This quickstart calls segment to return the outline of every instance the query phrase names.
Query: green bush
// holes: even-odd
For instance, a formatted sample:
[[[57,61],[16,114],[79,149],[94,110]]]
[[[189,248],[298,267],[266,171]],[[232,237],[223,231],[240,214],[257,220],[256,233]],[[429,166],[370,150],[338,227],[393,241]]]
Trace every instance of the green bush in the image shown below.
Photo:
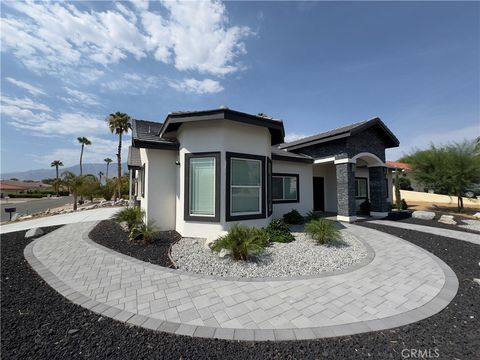
[[[283,215],[283,220],[284,218],[285,223],[290,224],[302,224],[304,220],[303,216],[297,211],[298,210],[293,209],[291,211]]]
[[[408,205],[406,201],[404,200],[406,199],[402,199],[401,202],[401,208],[402,210],[406,210],[408,209]]]
[[[219,238],[211,245],[211,249],[216,252],[218,252],[222,249],[230,250],[232,258],[236,260],[241,260],[245,261],[248,260],[249,255],[259,253],[268,245],[268,235],[265,230],[246,226],[238,224],[233,225],[228,234]]]
[[[7,196],[11,198],[40,198],[47,197],[47,195],[41,194],[8,194]]]
[[[148,225],[143,222],[134,226],[131,231],[129,237],[130,241],[139,240],[143,240],[145,244],[151,244],[153,241],[157,232],[157,228],[153,226],[153,222],[151,220]]]
[[[325,219],[315,220],[311,221],[305,225],[305,231],[319,244],[325,244],[334,240],[339,240],[340,234],[334,223],[332,221]]]
[[[305,221],[306,223],[312,221],[312,220],[316,220],[320,219],[320,216],[312,210],[308,212],[307,213],[305,216]]]
[[[288,225],[284,221],[280,219],[276,219],[271,221],[269,225],[264,229],[268,235],[270,242],[274,242],[285,243],[291,242],[295,240],[294,236],[290,232]]]
[[[118,223],[125,222],[127,223],[128,228],[130,232],[136,227],[143,223],[144,211],[141,210],[139,206],[133,207],[125,208],[121,210],[112,216],[112,220]]]
[[[365,201],[361,203],[359,207],[360,207],[360,213],[365,215],[369,215],[370,213],[371,208],[371,204],[367,198]]]

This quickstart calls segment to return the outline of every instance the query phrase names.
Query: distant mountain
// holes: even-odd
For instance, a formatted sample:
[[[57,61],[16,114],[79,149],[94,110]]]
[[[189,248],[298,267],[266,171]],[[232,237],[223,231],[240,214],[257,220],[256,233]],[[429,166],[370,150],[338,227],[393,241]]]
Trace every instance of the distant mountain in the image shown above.
[[[34,180],[36,181],[49,178],[55,178],[55,168],[49,168],[47,169],[40,169],[18,172],[0,173],[0,179],[7,180],[12,178],[16,178],[20,180]],[[106,163],[91,163],[89,164],[83,164],[83,174],[92,174],[97,175],[101,170],[105,175],[106,171]],[[79,173],[79,165],[75,165],[70,167],[59,167],[59,174],[65,171],[70,171],[78,175]],[[109,177],[113,177],[116,176],[117,168],[116,162],[112,162],[109,167]],[[122,171],[123,173],[127,171],[127,167],[126,163],[122,163]]]

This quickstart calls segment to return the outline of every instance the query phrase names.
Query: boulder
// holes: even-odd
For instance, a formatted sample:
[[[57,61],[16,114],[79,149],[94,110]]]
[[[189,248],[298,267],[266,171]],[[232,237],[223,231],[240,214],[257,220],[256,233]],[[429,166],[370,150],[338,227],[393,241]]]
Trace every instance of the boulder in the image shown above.
[[[15,212],[15,213],[12,214],[12,216],[11,221],[15,221],[19,219],[20,215],[20,214]]]
[[[478,212],[473,215],[476,219],[480,219],[480,212]]]
[[[215,242],[216,239],[214,238],[206,238],[204,244],[204,248],[210,250],[211,243],[212,245],[214,241]]]
[[[119,224],[123,231],[128,232],[129,232],[128,225],[126,221],[122,221],[124,222],[120,222]]]
[[[435,210],[438,210],[439,208],[436,204],[432,204],[431,208]]]
[[[456,225],[457,223],[452,215],[442,215],[438,221],[440,223],[442,223],[452,225]]]
[[[218,255],[219,258],[223,258],[231,254],[231,250],[230,250],[223,248],[222,248],[218,254]]]
[[[412,218],[427,220],[433,220],[435,216],[435,214],[434,212],[424,211],[414,211],[412,214]]]
[[[28,230],[25,235],[25,238],[29,238],[36,237],[40,236],[44,234],[44,230],[43,232],[42,228],[33,228],[29,230]]]

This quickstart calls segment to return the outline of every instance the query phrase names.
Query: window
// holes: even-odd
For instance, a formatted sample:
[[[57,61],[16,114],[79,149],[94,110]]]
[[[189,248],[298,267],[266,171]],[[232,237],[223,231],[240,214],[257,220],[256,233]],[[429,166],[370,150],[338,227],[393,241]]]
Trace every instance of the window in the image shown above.
[[[267,158],[267,204],[268,208],[267,215],[269,217],[272,215],[273,211],[272,190],[272,160],[269,158]]]
[[[185,154],[185,203],[184,216],[185,220],[210,221],[219,222],[219,207],[220,201],[219,197],[220,181],[220,153],[195,153],[195,154]]]
[[[385,180],[386,186],[385,184],[386,188],[386,197],[389,198],[389,182],[387,177]]]
[[[299,202],[299,174],[273,174],[272,181],[272,198],[275,203]]]
[[[266,203],[265,188],[265,157],[253,155],[230,153],[227,152],[227,212],[226,217],[227,221],[232,220],[263,218],[265,217],[265,207]]]
[[[359,178],[355,178],[355,197],[364,199],[368,198],[367,185],[367,178],[363,178],[357,177]]]

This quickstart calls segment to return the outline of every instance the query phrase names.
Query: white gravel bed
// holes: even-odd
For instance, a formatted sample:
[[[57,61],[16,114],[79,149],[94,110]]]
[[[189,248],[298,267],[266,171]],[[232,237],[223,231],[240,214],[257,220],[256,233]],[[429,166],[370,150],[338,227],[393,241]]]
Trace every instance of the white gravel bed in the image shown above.
[[[361,241],[345,231],[341,231],[341,240],[332,245],[318,245],[305,233],[292,233],[297,239],[290,243],[273,243],[260,254],[249,261],[235,261],[229,256],[220,259],[217,253],[203,247],[203,240],[196,240],[189,238],[185,238],[173,245],[171,254],[180,270],[191,272],[226,277],[242,277],[247,278],[270,277],[289,277],[310,275],[346,269],[359,262],[367,256],[367,250]]]
[[[480,220],[461,220],[461,221],[466,224],[457,225],[463,228],[480,232]]]

